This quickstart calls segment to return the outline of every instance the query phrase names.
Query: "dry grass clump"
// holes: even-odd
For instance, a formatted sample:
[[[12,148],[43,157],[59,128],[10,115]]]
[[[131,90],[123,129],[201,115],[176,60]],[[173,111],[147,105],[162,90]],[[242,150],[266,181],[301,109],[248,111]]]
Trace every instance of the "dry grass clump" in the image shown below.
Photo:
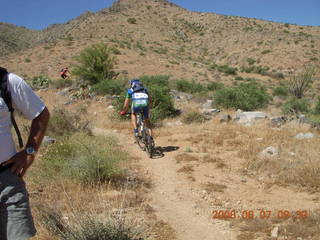
[[[318,157],[320,153],[320,149],[318,148],[320,141],[317,137],[310,139],[304,139],[300,140],[293,138],[297,133],[301,131],[298,127],[294,127],[283,130],[271,130],[266,127],[259,130],[254,128],[250,131],[257,131],[249,133],[251,136],[246,145],[241,146],[238,154],[241,158],[246,159],[246,166],[249,170],[258,171],[268,175],[268,174],[272,174],[276,176],[276,181],[278,184],[293,185],[304,187],[309,190],[315,190],[320,188],[320,161]],[[279,151],[278,155],[272,157],[264,156],[259,156],[260,152],[270,146],[275,146]]]
[[[227,187],[227,186],[223,184],[211,183],[209,182],[203,185],[203,186],[205,190],[209,193],[216,192],[224,192],[224,191]]]
[[[189,165],[186,165],[177,170],[178,173],[183,173],[181,172],[189,174],[193,172],[194,170],[192,165],[188,164]]]
[[[144,239],[145,229],[142,217],[138,217],[135,212],[144,208],[138,200],[133,204],[128,205],[128,202],[132,202],[132,198],[136,198],[137,194],[133,197],[132,191],[126,189],[118,190],[112,190],[109,185],[103,185],[96,187],[89,188],[85,186],[76,185],[70,182],[60,181],[54,186],[50,186],[57,191],[53,199],[52,192],[45,193],[42,195],[33,197],[36,203],[35,220],[38,230],[40,239],[51,239],[47,236],[55,237],[52,239],[73,240],[71,239],[89,240],[93,239],[138,240]],[[112,195],[118,197],[109,197]]]
[[[299,239],[306,239],[315,240],[319,239],[320,235],[320,218],[319,213],[314,212],[305,218],[297,219],[292,218],[284,219],[256,219],[236,220],[232,221],[231,226],[238,226],[241,232],[237,237],[238,240],[244,240],[267,239],[271,239],[271,233],[274,228],[278,226],[278,233],[277,231],[278,239],[286,239],[290,240]]]
[[[196,157],[190,154],[186,153],[180,153],[182,154],[178,154],[175,158],[177,163],[184,162],[198,161],[199,159]]]

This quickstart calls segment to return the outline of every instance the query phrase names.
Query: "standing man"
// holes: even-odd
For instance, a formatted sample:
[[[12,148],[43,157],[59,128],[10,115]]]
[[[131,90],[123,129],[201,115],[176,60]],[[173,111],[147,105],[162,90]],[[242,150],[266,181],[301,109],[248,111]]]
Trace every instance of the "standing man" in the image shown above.
[[[12,73],[8,73],[5,69],[0,67],[1,84],[0,109],[0,240],[25,240],[34,236],[36,232],[31,214],[28,195],[23,177],[34,160],[43,138],[46,130],[49,118],[49,111],[41,100],[26,83],[22,78]],[[12,120],[11,114],[8,107],[7,100],[4,99],[3,82],[6,81],[6,85],[7,93],[10,92],[11,100],[13,108],[21,112],[23,116],[31,121],[31,127],[28,139],[24,149],[17,151],[15,145],[11,132]]]

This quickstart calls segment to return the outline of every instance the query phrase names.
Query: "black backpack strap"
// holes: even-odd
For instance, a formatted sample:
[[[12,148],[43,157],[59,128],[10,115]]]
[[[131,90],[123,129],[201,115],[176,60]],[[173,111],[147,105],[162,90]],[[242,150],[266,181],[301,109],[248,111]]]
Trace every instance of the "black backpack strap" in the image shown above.
[[[19,144],[19,147],[22,148],[23,146],[23,141],[18,127],[14,117],[14,109],[12,106],[12,101],[10,92],[8,88],[8,74],[7,70],[1,67],[0,68],[0,83],[1,95],[5,102],[7,106],[10,113],[11,119],[11,121],[16,132]]]

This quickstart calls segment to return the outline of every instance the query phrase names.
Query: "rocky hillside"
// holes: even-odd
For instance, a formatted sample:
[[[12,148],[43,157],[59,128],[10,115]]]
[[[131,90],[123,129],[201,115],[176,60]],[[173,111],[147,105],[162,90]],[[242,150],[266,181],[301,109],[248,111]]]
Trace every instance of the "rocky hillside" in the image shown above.
[[[15,39],[23,35],[23,41],[3,41],[1,48],[5,48],[14,42],[17,50],[24,49],[18,53],[4,56],[0,60],[0,64],[6,66],[12,71],[29,76],[40,75],[46,75],[55,79],[61,67],[73,64],[72,57],[77,54],[85,47],[95,42],[104,42],[117,47],[120,51],[117,56],[118,60],[118,70],[130,77],[146,74],[169,74],[177,78],[186,78],[201,81],[232,81],[234,77],[217,70],[221,66],[236,67],[243,70],[247,70],[251,67],[250,73],[267,73],[262,78],[267,81],[273,80],[278,76],[300,68],[307,63],[318,64],[320,59],[320,27],[301,26],[289,24],[284,24],[247,18],[227,16],[210,13],[191,12],[165,0],[118,0],[109,8],[104,9],[96,13],[86,13],[67,23],[52,26],[40,32],[11,27],[5,35],[10,39]],[[11,52],[7,49],[4,54]]]

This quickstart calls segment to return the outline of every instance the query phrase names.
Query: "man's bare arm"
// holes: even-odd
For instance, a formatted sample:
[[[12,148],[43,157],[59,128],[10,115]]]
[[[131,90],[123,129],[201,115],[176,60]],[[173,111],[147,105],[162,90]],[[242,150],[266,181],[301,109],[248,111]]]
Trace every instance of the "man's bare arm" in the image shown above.
[[[40,146],[46,131],[50,115],[48,109],[45,107],[43,111],[41,112],[39,116],[32,120],[31,127],[28,139],[26,146],[29,147],[33,147],[36,151],[38,150]],[[14,163],[14,164],[11,170],[18,175],[18,176],[23,177],[27,170],[31,165],[36,157],[33,155],[28,155],[24,149],[16,154],[10,159],[5,163],[7,164]]]

